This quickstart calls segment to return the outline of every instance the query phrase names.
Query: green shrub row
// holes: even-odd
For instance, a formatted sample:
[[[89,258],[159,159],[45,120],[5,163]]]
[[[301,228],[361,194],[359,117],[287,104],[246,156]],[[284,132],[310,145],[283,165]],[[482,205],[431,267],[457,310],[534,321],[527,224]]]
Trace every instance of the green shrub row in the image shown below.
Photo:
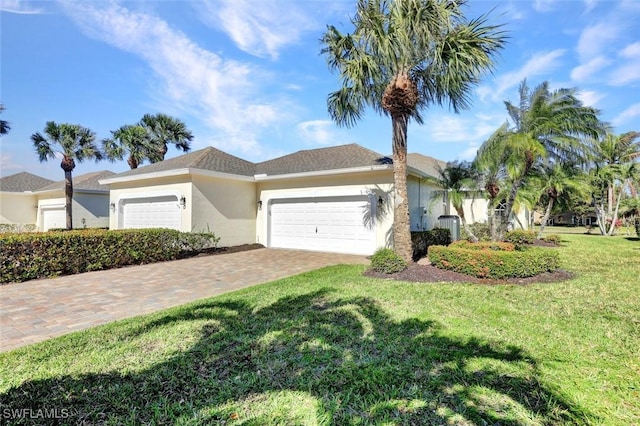
[[[457,246],[430,246],[429,251],[429,258],[432,264],[438,268],[450,270],[476,277],[498,279],[535,276],[541,273],[556,270],[559,266],[559,256],[557,251],[549,248],[529,247],[516,251],[471,249]]]
[[[377,250],[371,258],[371,268],[376,271],[384,273],[390,274],[402,271],[407,267],[407,263],[397,254],[392,249],[386,248],[382,248]]]
[[[505,237],[505,241],[515,244],[516,246],[525,245],[530,245],[534,244],[535,236],[534,232],[525,230],[513,230],[506,233]]]
[[[505,251],[513,251],[517,248],[513,243],[507,242],[500,242],[482,241],[475,243],[473,243],[467,240],[460,240],[451,244],[452,248],[453,247],[463,248],[473,250],[482,250]]]
[[[413,251],[413,260],[415,261],[427,255],[428,247],[434,245],[450,245],[452,240],[449,229],[439,228],[434,228],[434,229],[426,231],[411,232],[412,245]]]
[[[40,233],[0,234],[0,251],[2,255],[0,267],[1,283],[19,282],[35,279],[122,267],[176,259],[184,252],[199,250],[207,246],[215,246],[219,239],[212,233],[192,234],[166,229],[142,229],[138,230],[90,230]]]

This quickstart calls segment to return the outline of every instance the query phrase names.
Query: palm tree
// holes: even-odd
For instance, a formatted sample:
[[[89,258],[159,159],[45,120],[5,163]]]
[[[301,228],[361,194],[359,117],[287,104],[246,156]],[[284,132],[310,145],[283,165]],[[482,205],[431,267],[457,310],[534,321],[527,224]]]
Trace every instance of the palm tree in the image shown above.
[[[127,162],[131,169],[136,169],[144,160],[155,154],[147,137],[147,131],[142,125],[125,125],[112,132],[112,138],[102,140],[103,150],[107,159],[112,162],[123,159],[128,152],[128,157]]]
[[[153,163],[164,160],[169,144],[173,144],[184,152],[190,151],[190,143],[193,139],[193,135],[182,121],[176,118],[160,113],[155,115],[145,114],[139,123],[146,131],[149,142],[156,147],[148,156],[149,160]]]
[[[506,199],[506,213],[502,218],[497,234],[500,240],[507,228],[517,194],[535,167],[545,161],[585,162],[586,139],[595,138],[604,133],[604,125],[598,118],[599,111],[591,107],[584,106],[578,98],[576,89],[559,89],[551,92],[548,82],[544,82],[531,91],[524,80],[519,87],[519,102],[516,106],[510,102],[504,102],[511,120],[511,126],[503,127],[503,132],[488,142],[504,145],[507,160],[505,167],[511,181],[511,186]]]
[[[72,172],[75,167],[75,161],[83,162],[84,160],[93,158],[97,161],[102,159],[102,154],[95,144],[95,133],[89,129],[78,125],[64,123],[60,124],[50,121],[45,124],[44,132],[45,136],[38,132],[34,133],[31,138],[39,158],[40,162],[55,158],[59,155],[63,157],[60,166],[65,172],[65,189],[66,229],[73,229],[72,216],[72,205],[73,189]]]
[[[504,46],[505,36],[498,26],[487,25],[487,15],[474,20],[466,20],[461,8],[465,1],[431,0],[392,1],[386,0],[358,0],[356,16],[352,20],[354,32],[343,34],[335,26],[329,26],[322,38],[323,48],[330,69],[338,72],[342,80],[342,87],[328,96],[328,113],[338,125],[350,127],[355,125],[369,106],[379,114],[391,117],[395,197],[394,208],[393,238],[395,251],[409,263],[412,257],[406,177],[407,163],[407,129],[410,118],[422,124],[421,111],[433,104],[448,104],[456,112],[469,106],[471,88],[478,83],[482,74],[494,67],[493,55]]]
[[[467,222],[464,210],[464,201],[469,197],[479,192],[475,188],[477,179],[474,171],[470,163],[464,162],[449,162],[445,168],[438,167],[438,177],[427,177],[425,180],[438,186],[444,189],[433,192],[432,200],[441,199],[444,195],[453,206],[460,219],[464,229],[472,242],[477,242],[478,238],[474,235]]]
[[[0,120],[0,135],[4,135],[8,133],[11,128],[8,122],[4,120]],[[2,113],[5,109],[4,105],[0,103],[0,113]]]
[[[554,207],[562,197],[572,193],[580,197],[586,196],[589,192],[589,186],[584,173],[581,169],[568,163],[555,162],[542,168],[541,173],[532,180],[532,186],[537,187],[542,194],[542,198],[546,198],[546,206],[544,215],[541,221],[541,226],[537,238],[541,240],[544,229],[550,217]]]

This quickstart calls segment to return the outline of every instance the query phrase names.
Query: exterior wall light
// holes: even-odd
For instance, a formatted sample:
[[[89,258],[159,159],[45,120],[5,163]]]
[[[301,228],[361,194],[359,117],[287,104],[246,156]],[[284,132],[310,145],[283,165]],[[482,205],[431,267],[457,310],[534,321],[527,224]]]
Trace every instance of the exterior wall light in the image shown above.
[[[262,200],[260,200],[257,202],[257,206],[258,210],[262,210]]]
[[[183,194],[180,199],[179,202],[180,206],[184,209],[186,209],[186,198]]]
[[[110,205],[111,211],[114,212],[115,212],[116,208],[116,206],[114,202],[111,202]]]
[[[377,206],[379,209],[383,207],[384,203],[384,199],[380,196],[379,195],[377,202]]]

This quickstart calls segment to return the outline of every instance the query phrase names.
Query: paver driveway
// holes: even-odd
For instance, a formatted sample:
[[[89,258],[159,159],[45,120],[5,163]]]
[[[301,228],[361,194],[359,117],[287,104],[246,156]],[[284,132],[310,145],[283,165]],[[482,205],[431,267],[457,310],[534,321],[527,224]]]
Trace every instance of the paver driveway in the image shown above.
[[[147,265],[108,270],[0,286],[0,352],[9,350],[71,332],[88,328],[123,318],[149,313],[181,304],[335,264],[367,263],[366,257],[360,256],[277,249],[258,249],[242,252],[193,258]]]

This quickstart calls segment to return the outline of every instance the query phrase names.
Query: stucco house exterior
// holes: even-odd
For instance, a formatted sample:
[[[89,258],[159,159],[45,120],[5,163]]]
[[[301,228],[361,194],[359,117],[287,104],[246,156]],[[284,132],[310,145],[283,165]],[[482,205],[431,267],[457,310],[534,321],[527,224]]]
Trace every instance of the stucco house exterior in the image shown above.
[[[46,231],[53,228],[66,228],[66,222],[64,180],[55,182],[26,172],[23,172],[0,179],[0,219],[3,224],[15,225],[19,228],[32,227],[39,231]],[[115,174],[107,170],[73,176],[74,190],[72,205],[74,228],[90,228],[107,227],[109,223],[109,187],[100,184],[99,180]]]
[[[100,183],[110,187],[110,229],[165,227],[186,231],[211,231],[221,238],[220,245],[227,246],[258,242],[268,247],[303,249],[371,255],[377,248],[391,245],[393,214],[393,167],[391,158],[354,144],[300,151],[261,163],[253,163],[210,147],[102,179]],[[438,165],[444,166],[443,162],[418,154],[410,154],[408,158],[408,180],[409,204],[412,230],[430,229],[438,225],[437,217],[446,212],[446,205],[430,206],[431,194],[437,189],[424,183],[423,177],[434,174]]]

